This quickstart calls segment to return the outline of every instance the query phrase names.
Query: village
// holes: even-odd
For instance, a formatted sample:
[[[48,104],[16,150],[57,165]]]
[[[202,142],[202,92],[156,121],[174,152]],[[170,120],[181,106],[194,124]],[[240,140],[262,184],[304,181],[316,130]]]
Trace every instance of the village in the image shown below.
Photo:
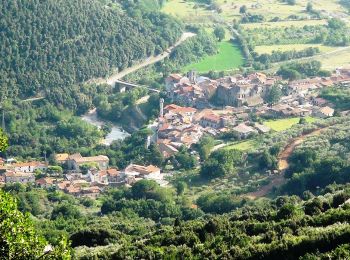
[[[165,99],[160,99],[160,110],[159,117],[149,125],[154,134],[145,144],[156,143],[164,158],[169,158],[178,152],[181,146],[191,149],[205,134],[215,137],[225,133],[232,133],[239,140],[246,139],[253,135],[269,133],[271,129],[265,125],[251,120],[251,115],[268,118],[306,117],[311,116],[321,118],[332,117],[335,112],[333,105],[318,96],[319,90],[337,85],[348,86],[350,82],[350,69],[336,69],[336,73],[329,77],[322,77],[286,82],[277,76],[268,76],[262,73],[255,73],[245,76],[240,75],[224,77],[216,80],[201,76],[197,77],[196,73],[192,71],[185,76],[178,74],[172,74],[167,77],[165,83],[168,105],[164,105]],[[167,186],[168,182],[163,178],[167,175],[160,168],[153,165],[143,165],[131,164],[123,169],[109,167],[109,158],[104,155],[85,157],[80,154],[70,154],[64,153],[55,155],[55,167],[46,162],[33,161],[27,162],[18,162],[14,159],[0,160],[0,185],[15,183],[31,184],[44,188],[54,188],[75,196],[95,198],[109,187],[131,186],[138,181],[144,179],[156,181],[160,186]],[[284,94],[276,103],[268,103],[264,100],[273,86],[283,88]]]
[[[54,188],[78,197],[83,197],[96,198],[107,187],[119,187],[123,185],[129,186],[142,179],[154,180],[161,186],[167,185],[167,181],[163,180],[163,175],[158,167],[151,165],[146,166],[131,164],[121,171],[115,168],[109,167],[109,158],[103,155],[88,157],[84,157],[79,154],[55,154],[55,160],[59,166],[51,166],[46,162],[30,161],[32,162],[16,162],[12,159],[8,161],[0,160],[0,170],[3,172],[0,176],[0,184],[20,183],[23,184],[32,184],[42,188]],[[45,173],[46,177],[35,178]],[[63,175],[63,167],[65,170]]]
[[[241,75],[225,77],[215,80],[205,77],[197,77],[195,72],[189,72],[186,77],[179,74],[171,74],[166,80],[167,97],[172,103],[163,107],[164,100],[160,100],[160,113],[157,125],[156,141],[164,157],[169,157],[177,153],[180,146],[184,145],[188,148],[199,141],[203,135],[219,136],[221,134],[231,132],[239,140],[248,138],[253,135],[267,133],[272,130],[263,124],[251,120],[251,116],[274,119],[293,117],[310,117],[323,118],[332,117],[335,111],[332,104],[318,96],[321,89],[337,85],[346,86],[350,85],[350,69],[342,68],[336,70],[335,74],[329,77],[319,77],[287,82],[278,76],[268,76],[262,73],[253,73],[245,77]],[[264,101],[269,92],[273,86],[283,89],[284,95],[275,103],[268,103]]]

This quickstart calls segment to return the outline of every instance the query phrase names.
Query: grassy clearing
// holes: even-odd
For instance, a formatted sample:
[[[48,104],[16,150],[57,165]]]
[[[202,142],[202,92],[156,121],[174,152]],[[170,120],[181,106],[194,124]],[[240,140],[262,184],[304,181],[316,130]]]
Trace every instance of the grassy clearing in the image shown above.
[[[300,118],[299,117],[296,117],[292,118],[286,118],[282,119],[265,121],[263,124],[269,127],[273,130],[278,132],[286,130],[299,123]],[[309,123],[316,121],[316,119],[312,117],[306,117],[306,121]]]
[[[223,149],[227,150],[231,150],[233,149],[243,151],[247,151],[255,149],[257,146],[257,142],[254,140],[247,140],[243,141],[238,141],[231,144],[223,148]]]
[[[227,20],[231,20],[240,16],[239,11],[240,6],[246,5],[249,13],[256,14],[262,14],[268,20],[277,17],[284,19],[291,15],[295,15],[302,16],[306,18],[309,15],[305,12],[308,1],[310,0],[298,0],[295,5],[289,5],[279,0],[266,0],[252,1],[248,2],[245,0],[217,0],[216,2],[218,3],[223,11],[221,15]],[[322,12],[337,13],[346,13],[346,10],[340,5],[338,0],[321,0],[315,1],[311,1],[314,5],[314,9],[318,10]]]
[[[184,70],[187,71],[193,69],[197,71],[202,73],[207,72],[212,70],[215,71],[223,71],[230,70],[238,68],[244,64],[243,56],[239,47],[227,41],[219,42],[219,53],[215,55],[205,57],[204,59],[197,63],[191,64],[185,67]]]
[[[211,24],[215,19],[217,13],[210,10],[206,9],[204,5],[199,5],[193,1],[175,0],[170,0],[166,2],[161,10],[165,13],[173,16],[184,22],[188,23],[192,23]]]
[[[327,70],[331,70],[331,71],[339,67],[343,66],[350,65],[350,47],[348,48],[339,48],[339,51],[321,56],[317,57],[316,60],[319,60],[322,64],[322,68]]]
[[[270,54],[274,51],[290,51],[292,50],[299,51],[312,47],[317,47],[319,48],[321,53],[326,53],[337,49],[337,47],[327,46],[326,46],[319,44],[288,44],[286,45],[266,45],[256,46],[254,50],[256,52],[259,54]]]
[[[305,58],[299,59],[300,62],[305,62],[309,60],[317,60],[321,62],[322,64],[322,69],[333,71],[337,68],[350,65],[350,46],[346,47],[334,47],[334,49],[319,55],[312,57]],[[272,68],[267,72],[275,72],[281,65],[281,63],[276,63],[276,64],[272,66]],[[284,63],[288,63],[291,61],[285,61],[287,62],[282,62]],[[298,61],[299,60],[294,60],[294,61]]]
[[[194,1],[178,0],[168,0],[164,5],[162,9],[163,12],[178,18],[185,22],[211,24],[215,23],[218,21],[232,22],[234,19],[239,20],[241,17],[239,10],[242,5],[246,5],[249,13],[256,14],[262,14],[267,21],[273,18],[278,17],[284,19],[292,15],[297,15],[307,18],[308,14],[305,12],[307,3],[311,0],[298,0],[295,6],[289,5],[279,0],[263,0],[247,2],[246,0],[219,0],[215,1],[222,11],[219,15],[216,11],[210,10],[205,4],[199,4]],[[314,8],[318,11],[341,14],[339,13],[345,14],[346,10],[340,5],[338,0],[318,0],[317,2],[314,0]],[[309,25],[322,24],[326,22],[325,20],[311,20],[309,21],[291,21],[272,23],[267,22],[265,23],[247,24],[246,27],[275,26],[297,26],[302,27],[305,25]]]

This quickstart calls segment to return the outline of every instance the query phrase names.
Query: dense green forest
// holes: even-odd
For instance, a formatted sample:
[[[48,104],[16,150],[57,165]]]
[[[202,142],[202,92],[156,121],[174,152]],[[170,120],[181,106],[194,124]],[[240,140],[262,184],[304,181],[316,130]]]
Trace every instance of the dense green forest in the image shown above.
[[[26,1],[20,1],[4,0],[0,6],[2,15],[0,19],[0,51],[2,58],[0,62],[0,76],[1,96],[29,96],[44,92],[48,94],[67,91],[72,84],[85,81],[95,77],[103,77],[109,74],[112,68],[123,69],[141,59],[161,52],[166,49],[180,37],[182,26],[172,18],[158,12],[138,12],[134,14],[126,14],[124,9],[106,6],[95,0],[49,1],[32,0]]]

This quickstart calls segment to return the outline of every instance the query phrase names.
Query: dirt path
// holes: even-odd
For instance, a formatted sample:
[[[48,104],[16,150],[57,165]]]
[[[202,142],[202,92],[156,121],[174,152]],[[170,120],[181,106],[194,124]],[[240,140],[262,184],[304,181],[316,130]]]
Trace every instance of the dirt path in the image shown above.
[[[23,102],[31,102],[44,99],[46,97],[32,97],[34,98],[28,98],[21,101]]]
[[[248,193],[241,196],[243,196],[252,199],[254,199],[265,196],[272,191],[273,187],[278,187],[286,183],[287,180],[284,178],[284,174],[285,170],[289,167],[288,159],[292,154],[296,147],[305,141],[307,137],[319,135],[323,131],[329,127],[325,127],[312,131],[311,133],[300,136],[291,140],[290,142],[278,156],[278,168],[281,174],[274,175],[270,177],[271,181],[270,183],[262,187],[258,190],[254,192]]]

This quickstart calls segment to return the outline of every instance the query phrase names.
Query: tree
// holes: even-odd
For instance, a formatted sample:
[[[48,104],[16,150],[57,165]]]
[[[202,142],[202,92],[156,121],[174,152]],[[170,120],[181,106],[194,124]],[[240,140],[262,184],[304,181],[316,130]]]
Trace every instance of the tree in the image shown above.
[[[214,34],[219,41],[222,41],[225,37],[225,28],[221,26],[216,26],[216,28],[214,30]]]
[[[307,12],[309,13],[313,13],[314,12],[313,5],[311,2],[308,2],[306,9]]]
[[[5,134],[4,134],[2,129],[0,127],[0,152],[4,152],[8,146],[8,139]]]
[[[188,150],[184,147],[181,147],[179,152],[174,155],[174,164],[175,168],[179,169],[183,169],[187,170],[192,169],[195,165],[196,161],[195,157],[190,154]]]
[[[72,247],[85,246],[92,247],[101,245],[102,246],[116,241],[118,236],[117,236],[116,232],[112,229],[96,228],[92,228],[94,229],[88,229],[80,230],[77,232],[71,235],[70,239],[72,242]]]
[[[237,150],[219,150],[212,153],[209,158],[202,166],[200,171],[200,175],[204,178],[209,179],[224,176],[231,173],[235,173],[235,169],[236,165],[240,164],[242,159],[242,152],[241,152]]]
[[[278,102],[282,96],[282,92],[281,88],[277,85],[273,85],[268,91],[265,97],[265,102],[266,102],[272,105]]]
[[[182,195],[187,187],[187,184],[185,182],[181,181],[177,182],[175,185],[176,191],[178,195]]]
[[[277,167],[278,161],[276,157],[276,156],[271,155],[269,151],[265,150],[261,155],[259,161],[259,163],[260,167],[270,169],[276,169]]]
[[[306,118],[302,117],[299,119],[299,124],[306,124],[307,122]]]
[[[314,198],[311,202],[307,202],[305,205],[305,214],[310,215],[315,215],[320,214],[323,210],[323,205],[322,201],[318,198]]]
[[[151,144],[149,148],[150,154],[148,160],[150,163],[155,165],[160,166],[162,165],[164,161],[164,157],[162,153],[160,151],[157,145],[153,144]]]
[[[203,161],[207,160],[209,156],[211,151],[214,146],[215,143],[213,138],[210,136],[203,136],[200,140],[198,144],[198,150],[201,160]]]
[[[297,71],[295,69],[285,68],[287,67],[282,67],[277,71],[277,75],[283,76],[282,77],[283,79],[287,79],[293,81],[301,78],[301,74]]]
[[[241,14],[245,14],[247,11],[247,7],[248,6],[244,5],[240,7],[239,11]]]
[[[23,215],[19,210],[18,212],[16,201],[8,194],[0,190],[0,254],[2,259],[40,259],[38,258],[47,259],[71,259],[70,250],[67,244],[67,239],[62,237],[60,244],[50,250],[50,247],[44,238],[37,234],[36,230],[28,215]]]
[[[295,5],[296,4],[296,0],[288,0],[286,1],[288,5]]]
[[[132,186],[131,190],[133,197],[138,199],[141,198],[147,198],[147,194],[154,191],[159,187],[157,183],[155,181],[147,180],[140,180]]]
[[[346,27],[346,24],[341,20],[337,18],[330,18],[332,19],[328,20],[328,27],[335,30],[341,29]]]
[[[65,202],[60,204],[55,207],[54,208],[51,214],[51,219],[54,220],[61,216],[66,219],[75,218],[79,218],[81,215],[79,209],[75,206],[69,203]]]
[[[284,219],[290,219],[294,218],[297,214],[297,209],[295,205],[288,203],[281,207],[277,213],[277,219],[281,220]]]

